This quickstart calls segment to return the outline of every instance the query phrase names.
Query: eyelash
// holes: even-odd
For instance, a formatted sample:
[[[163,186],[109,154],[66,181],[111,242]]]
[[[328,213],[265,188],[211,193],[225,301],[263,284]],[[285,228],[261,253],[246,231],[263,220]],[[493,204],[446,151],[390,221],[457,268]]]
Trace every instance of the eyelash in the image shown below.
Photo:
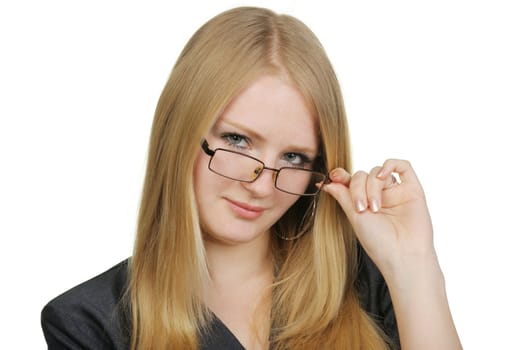
[[[313,162],[308,156],[302,153],[292,152],[288,152],[284,154],[286,155],[290,155],[292,154],[299,157],[303,163],[307,163],[308,164]]]
[[[231,141],[231,138],[236,137],[240,139],[240,142],[245,141],[249,146],[250,144],[250,140],[246,136],[236,133],[225,133],[221,134],[221,137],[227,145],[233,147],[237,149],[244,149],[247,147],[238,146],[240,145]]]

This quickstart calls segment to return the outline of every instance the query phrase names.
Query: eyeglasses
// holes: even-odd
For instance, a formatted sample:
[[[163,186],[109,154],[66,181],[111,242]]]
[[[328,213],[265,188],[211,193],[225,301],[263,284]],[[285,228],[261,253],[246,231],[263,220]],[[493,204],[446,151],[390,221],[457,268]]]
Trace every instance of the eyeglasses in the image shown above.
[[[219,148],[214,150],[210,149],[206,140],[203,140],[201,145],[204,152],[211,157],[208,166],[209,170],[223,177],[242,182],[250,183],[255,181],[262,173],[264,169],[270,170],[274,172],[274,185],[277,190],[291,194],[303,196],[314,196],[318,194],[323,184],[326,183],[327,176],[322,173],[307,169],[292,167],[282,167],[278,169],[268,167],[261,161],[248,155],[235,151]]]

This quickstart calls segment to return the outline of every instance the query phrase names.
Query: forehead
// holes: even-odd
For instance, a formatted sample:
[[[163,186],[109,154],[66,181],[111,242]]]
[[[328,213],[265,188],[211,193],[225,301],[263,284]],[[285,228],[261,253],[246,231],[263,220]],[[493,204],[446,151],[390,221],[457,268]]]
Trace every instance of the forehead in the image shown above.
[[[243,127],[253,131],[265,138],[276,138],[317,145],[318,128],[316,115],[308,102],[295,86],[285,77],[272,75],[259,77],[250,84],[235,97],[227,107],[218,120],[218,123]]]

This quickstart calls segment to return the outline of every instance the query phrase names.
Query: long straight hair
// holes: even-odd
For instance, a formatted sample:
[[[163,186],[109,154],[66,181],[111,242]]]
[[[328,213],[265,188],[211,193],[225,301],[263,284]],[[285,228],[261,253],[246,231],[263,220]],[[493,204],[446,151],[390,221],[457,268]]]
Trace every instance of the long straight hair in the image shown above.
[[[132,326],[131,349],[198,349],[200,335],[207,331],[211,316],[203,300],[203,286],[209,277],[194,192],[193,171],[200,143],[229,102],[255,79],[265,74],[284,75],[292,81],[314,110],[318,121],[321,144],[317,170],[325,172],[336,167],[351,168],[349,141],[345,111],[337,78],[321,45],[314,35],[303,23],[292,17],[253,7],[240,7],[225,12],[211,19],[195,33],[184,48],[171,73],[158,103],[152,128],[147,165],[134,252],[131,259],[128,295]],[[309,231],[294,242],[273,241],[273,254],[278,271],[275,282],[271,287],[271,346],[277,350],[326,348],[335,349],[388,349],[381,331],[361,308],[355,288],[357,258],[356,239],[345,215],[335,200],[322,192],[318,199],[316,212],[309,225]],[[298,221],[305,213],[308,203],[301,197],[273,227],[283,235],[293,235]]]

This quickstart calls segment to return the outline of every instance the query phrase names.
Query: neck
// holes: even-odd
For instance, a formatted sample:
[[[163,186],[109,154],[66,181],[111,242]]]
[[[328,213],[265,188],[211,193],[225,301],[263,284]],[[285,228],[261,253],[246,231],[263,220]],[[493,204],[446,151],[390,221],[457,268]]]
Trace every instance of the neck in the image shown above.
[[[253,241],[237,244],[227,244],[205,237],[204,242],[206,251],[208,266],[211,278],[214,283],[238,281],[246,281],[252,278],[261,276],[273,271],[273,266],[271,249],[270,244],[270,235],[266,234]]]
[[[269,234],[264,234],[249,242],[234,244],[226,244],[204,235],[204,240],[210,277],[210,283],[205,290],[205,300],[208,307],[233,333],[246,348],[257,349],[268,348],[268,335],[270,331],[270,320],[271,298],[270,289],[273,279],[273,264]]]

